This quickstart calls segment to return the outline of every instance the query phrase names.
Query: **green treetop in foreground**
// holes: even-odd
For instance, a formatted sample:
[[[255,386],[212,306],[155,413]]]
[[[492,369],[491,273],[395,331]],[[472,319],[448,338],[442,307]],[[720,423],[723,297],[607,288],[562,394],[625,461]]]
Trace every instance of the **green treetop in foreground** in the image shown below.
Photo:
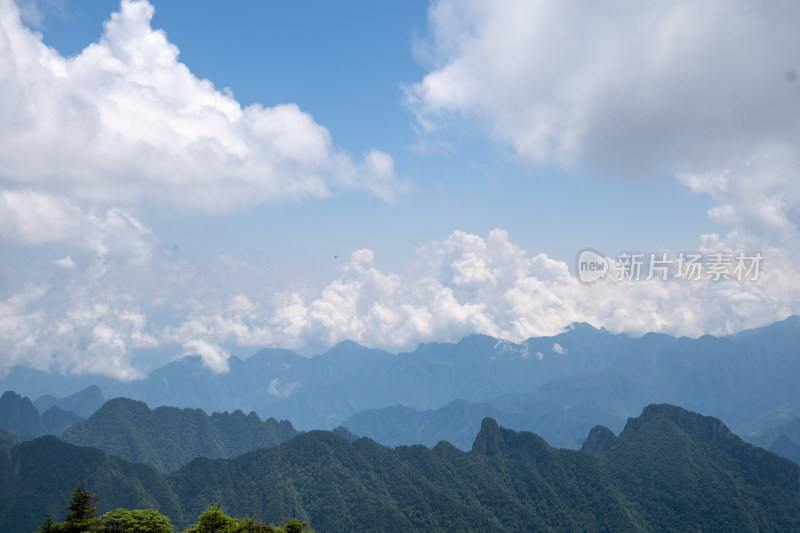
[[[97,517],[96,498],[82,483],[73,492],[68,503],[65,521],[57,524],[49,514],[39,529],[39,533],[174,533],[173,527],[168,517],[152,509],[142,509],[130,510],[119,508]],[[302,533],[313,533],[313,531],[304,529],[307,524],[294,519],[281,526],[268,525],[252,518],[238,519],[230,517],[215,504],[201,513],[196,524],[187,528],[184,533]]]

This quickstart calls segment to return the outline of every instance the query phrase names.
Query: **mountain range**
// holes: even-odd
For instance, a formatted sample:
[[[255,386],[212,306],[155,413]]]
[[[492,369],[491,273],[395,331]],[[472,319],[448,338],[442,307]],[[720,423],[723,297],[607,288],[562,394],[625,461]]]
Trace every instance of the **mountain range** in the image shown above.
[[[49,436],[10,445],[0,443],[0,530],[10,533],[32,532],[48,513],[61,516],[66,496],[82,481],[97,495],[100,513],[115,508],[153,508],[167,515],[182,528],[213,502],[234,516],[252,516],[279,524],[296,516],[321,533],[339,531],[403,532],[430,531],[637,531],[742,530],[787,531],[800,529],[800,466],[740,440],[719,420],[670,405],[650,405],[636,418],[629,419],[619,436],[604,426],[592,429],[581,452],[552,448],[538,435],[501,428],[493,419],[484,419],[469,452],[443,442],[431,449],[421,446],[384,447],[365,437],[352,442],[326,431],[308,431],[276,446],[255,450],[233,459],[198,458],[167,476],[150,466],[134,464],[93,448],[75,446]]]
[[[59,434],[69,427],[83,420],[80,416],[55,406],[49,407],[41,415],[29,398],[20,396],[13,391],[6,391],[0,398],[0,428],[4,429],[22,437],[49,434]]]
[[[69,428],[61,435],[62,441],[81,446],[91,446],[135,463],[145,463],[153,466],[164,472],[173,472],[196,457],[219,458],[232,458],[254,449],[271,446],[288,440],[298,434],[289,421],[279,422],[272,418],[263,421],[253,412],[247,415],[240,411],[208,414],[199,409],[160,407],[152,411],[145,403],[125,398],[115,398],[107,402],[88,419]]]
[[[106,400],[98,386],[92,385],[73,394],[63,398],[57,398],[49,394],[42,395],[32,402],[41,414],[53,407],[57,407],[65,411],[69,411],[76,414],[85,419],[89,417],[104,404]]]
[[[201,408],[207,412],[255,411],[261,418],[287,419],[300,429],[328,429],[344,424],[351,431],[391,445],[423,443],[431,446],[443,439],[468,449],[471,435],[485,416],[493,417],[509,428],[535,431],[552,444],[576,448],[594,424],[602,424],[616,432],[646,404],[673,403],[726,420],[736,432],[749,439],[800,416],[800,396],[796,385],[800,376],[800,360],[795,353],[800,341],[800,318],[795,316],[771,325],[722,337],[679,338],[653,333],[637,338],[576,323],[557,336],[533,338],[519,344],[480,335],[468,336],[456,343],[424,343],[413,351],[394,354],[344,341],[325,353],[308,358],[287,350],[264,349],[244,360],[232,356],[228,373],[214,374],[195,355],[179,359],[151,372],[145,379],[126,382],[96,378],[102,397],[122,396],[146,402],[150,407],[167,406]],[[14,368],[0,386],[34,397],[46,394],[70,394],[92,384],[87,376],[56,376],[30,369]]]

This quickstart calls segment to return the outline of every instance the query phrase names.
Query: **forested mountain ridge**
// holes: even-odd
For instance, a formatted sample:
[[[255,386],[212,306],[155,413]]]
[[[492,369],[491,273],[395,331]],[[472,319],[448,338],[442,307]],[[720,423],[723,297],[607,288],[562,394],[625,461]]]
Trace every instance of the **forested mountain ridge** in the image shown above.
[[[151,410],[145,403],[125,398],[115,398],[107,402],[87,420],[71,427],[61,436],[64,441],[77,445],[94,447],[132,462],[149,464],[164,472],[172,472],[197,457],[220,458],[232,458],[254,449],[270,446],[286,441],[298,434],[289,421],[279,422],[272,418],[263,421],[253,412],[247,415],[240,411],[208,415],[200,409],[180,409],[172,407],[161,407]]]
[[[151,466],[131,463],[94,448],[75,446],[49,435],[10,446],[0,444],[0,530],[9,533],[29,533],[38,529],[41,522],[50,514],[54,517],[62,516],[65,504],[65,495],[84,482],[97,494],[101,496],[101,513],[118,507],[131,508],[154,508],[167,515],[175,522],[183,522],[182,507],[167,478]]]
[[[630,419],[618,437],[605,428],[591,432],[601,435],[603,453],[554,449],[535,434],[505,429],[485,418],[469,453],[442,442],[432,449],[419,446],[386,448],[364,437],[352,443],[326,431],[310,431],[276,446],[252,451],[234,459],[197,459],[167,477],[146,466],[132,464],[90,448],[78,448],[49,436],[0,449],[0,529],[13,533],[30,533],[49,511],[56,516],[63,505],[63,496],[84,480],[108,509],[149,507],[164,513],[180,528],[215,501],[232,516],[252,516],[277,523],[297,517],[319,532],[360,531],[394,532],[491,530],[496,531],[640,531],[735,530],[787,531],[800,529],[800,466],[760,448],[744,443],[719,420],[667,405],[649,405],[639,417]],[[38,492],[38,517],[25,502]]]

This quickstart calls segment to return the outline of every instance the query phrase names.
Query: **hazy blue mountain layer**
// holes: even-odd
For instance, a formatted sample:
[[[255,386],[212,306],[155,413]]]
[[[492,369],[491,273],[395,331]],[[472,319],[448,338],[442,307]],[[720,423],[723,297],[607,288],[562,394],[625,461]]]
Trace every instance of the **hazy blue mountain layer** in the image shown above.
[[[70,411],[77,414],[85,419],[89,417],[104,404],[106,400],[98,386],[93,385],[64,398],[56,398],[48,394],[39,397],[33,402],[35,407],[42,413],[51,407],[55,406],[66,411]]]
[[[199,407],[207,411],[255,411],[263,418],[289,419],[301,429],[333,428],[349,420],[352,431],[394,444],[448,439],[468,447],[467,430],[474,430],[481,417],[489,415],[514,428],[535,431],[550,442],[574,446],[596,422],[619,432],[625,420],[650,403],[675,403],[725,419],[735,431],[750,438],[800,415],[800,358],[796,356],[796,346],[800,345],[800,317],[791,317],[783,322],[725,337],[704,336],[697,339],[656,334],[633,338],[578,323],[557,336],[535,338],[516,344],[480,335],[469,336],[454,344],[424,343],[412,352],[392,354],[346,342],[310,359],[287,350],[265,349],[244,360],[230,358],[230,373],[214,374],[196,357],[187,357],[153,371],[146,379],[125,383],[103,380],[97,383],[105,397],[124,396],[144,401],[153,406]],[[49,376],[31,370],[15,369],[3,384],[13,377],[22,394],[29,388],[42,389],[49,381],[63,389],[63,378],[85,387],[84,379]],[[358,413],[392,406],[411,407],[379,413]],[[452,424],[449,415],[460,418],[463,424]],[[463,400],[471,405],[450,405],[455,400]]]
[[[20,396],[13,391],[6,391],[0,398],[0,428],[6,430],[23,437],[37,436],[47,434],[59,434],[72,425],[84,419],[76,414],[53,406],[40,414],[29,398]]]

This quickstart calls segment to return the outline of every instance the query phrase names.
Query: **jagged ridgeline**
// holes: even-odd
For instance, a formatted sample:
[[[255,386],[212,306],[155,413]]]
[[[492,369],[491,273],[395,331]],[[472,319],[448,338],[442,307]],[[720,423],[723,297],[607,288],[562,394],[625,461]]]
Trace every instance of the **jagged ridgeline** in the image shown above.
[[[0,398],[0,427],[17,435],[26,437],[60,433],[72,425],[82,421],[82,417],[72,412],[66,411],[56,406],[52,406],[40,412],[28,398],[20,396],[13,391],[5,391]]]
[[[197,457],[220,458],[232,458],[254,449],[271,446],[288,440],[298,434],[289,421],[276,421],[273,417],[263,421],[253,412],[247,415],[240,411],[208,415],[200,409],[182,409],[171,407],[161,407],[151,410],[145,403],[125,398],[115,398],[107,402],[87,420],[71,427],[63,433],[62,439],[72,444],[94,447],[132,462],[149,464],[164,472],[172,472]]]
[[[319,532],[542,531],[791,531],[800,529],[800,466],[740,440],[720,420],[668,405],[650,405],[638,418],[630,419],[619,437],[604,429],[594,430],[586,451],[556,450],[535,434],[502,429],[491,419],[485,419],[470,451],[464,452],[444,442],[431,449],[421,446],[386,448],[366,438],[350,442],[328,431],[310,431],[274,447],[256,450],[234,459],[197,459],[168,476],[149,466],[135,465],[92,448],[72,446],[51,436],[0,448],[0,530],[11,533],[29,533],[35,530],[48,513],[63,515],[64,496],[82,481],[97,495],[101,513],[120,507],[131,509],[153,508],[166,515],[181,529],[214,502],[232,516],[250,516],[279,524],[297,517]]]

